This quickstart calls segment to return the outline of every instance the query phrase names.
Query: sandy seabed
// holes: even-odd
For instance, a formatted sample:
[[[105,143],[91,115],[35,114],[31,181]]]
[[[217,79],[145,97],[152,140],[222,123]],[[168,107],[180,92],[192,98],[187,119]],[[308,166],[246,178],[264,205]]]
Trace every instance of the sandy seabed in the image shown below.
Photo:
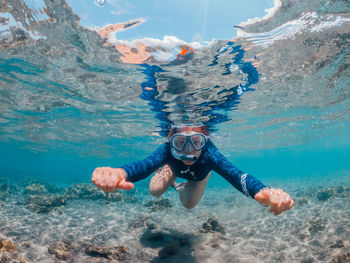
[[[319,262],[350,262],[350,175],[343,174],[342,181],[317,183],[311,181],[301,187],[301,182],[283,183],[278,186],[288,191],[296,203],[292,210],[288,211],[277,217],[269,213],[268,209],[229,187],[220,188],[208,187],[200,203],[192,210],[183,208],[174,189],[169,189],[163,196],[163,202],[157,205],[145,206],[146,203],[154,199],[146,190],[140,189],[132,193],[122,194],[134,198],[127,198],[123,201],[113,202],[102,200],[77,199],[68,201],[48,212],[34,212],[25,205],[26,196],[23,189],[13,193],[3,194],[0,203],[0,239],[10,240],[16,246],[17,259],[9,260],[4,257],[4,247],[0,251],[0,262],[20,262],[18,254],[23,262],[180,262],[300,262],[304,263]],[[119,247],[124,254],[120,258],[110,257],[100,249]],[[63,257],[51,251],[60,244],[69,244],[61,249],[70,256]],[[86,253],[88,246],[97,246],[100,252]]]

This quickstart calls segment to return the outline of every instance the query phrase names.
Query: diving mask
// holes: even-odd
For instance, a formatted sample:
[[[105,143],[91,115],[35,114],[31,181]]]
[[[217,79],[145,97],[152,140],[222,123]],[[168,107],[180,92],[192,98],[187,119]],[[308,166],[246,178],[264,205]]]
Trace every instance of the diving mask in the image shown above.
[[[195,161],[199,158],[196,155],[179,153],[183,151],[186,153],[190,153],[194,150],[198,152],[199,151],[205,146],[207,141],[207,137],[203,134],[201,133],[175,133],[170,139],[171,151],[173,155],[176,159],[183,160],[191,161]]]

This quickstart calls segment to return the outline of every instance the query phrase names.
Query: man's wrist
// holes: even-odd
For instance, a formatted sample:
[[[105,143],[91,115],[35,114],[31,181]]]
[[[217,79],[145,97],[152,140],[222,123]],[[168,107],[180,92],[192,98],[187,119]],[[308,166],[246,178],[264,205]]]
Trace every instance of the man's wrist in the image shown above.
[[[121,174],[122,175],[124,180],[127,178],[127,174],[125,170],[121,168],[118,168],[116,169],[120,170]]]

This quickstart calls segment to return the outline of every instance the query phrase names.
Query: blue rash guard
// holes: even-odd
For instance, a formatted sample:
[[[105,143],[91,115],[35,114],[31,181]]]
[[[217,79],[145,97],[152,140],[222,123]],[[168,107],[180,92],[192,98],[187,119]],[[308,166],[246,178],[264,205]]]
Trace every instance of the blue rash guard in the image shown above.
[[[266,186],[256,178],[241,171],[237,168],[222,155],[211,141],[209,139],[206,145],[202,150],[202,152],[198,160],[193,165],[189,166],[185,164],[181,161],[174,158],[171,153],[171,147],[169,142],[162,145],[154,152],[144,160],[133,162],[120,167],[126,172],[127,176],[126,180],[130,182],[136,182],[147,177],[165,164],[168,164],[175,176],[194,181],[202,181],[208,174],[212,170],[221,175],[237,189],[248,197],[254,198],[256,193]]]

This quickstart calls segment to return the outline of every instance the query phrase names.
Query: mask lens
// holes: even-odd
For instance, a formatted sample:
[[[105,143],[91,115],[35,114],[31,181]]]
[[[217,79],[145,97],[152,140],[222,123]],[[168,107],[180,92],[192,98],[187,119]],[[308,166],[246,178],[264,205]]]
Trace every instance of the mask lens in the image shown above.
[[[182,151],[184,147],[184,145],[186,141],[186,136],[180,135],[176,135],[172,137],[172,139],[171,143],[174,148],[179,151]]]
[[[170,142],[173,148],[174,148],[178,151],[183,151],[185,148],[185,151],[189,152],[193,151],[193,147],[196,151],[198,151],[204,147],[206,143],[206,139],[205,135],[201,134],[186,135],[178,134],[174,134],[170,140]]]
[[[205,136],[204,136],[200,134],[196,134],[191,136],[191,140],[192,144],[197,151],[198,151],[203,148],[206,142],[206,140]]]

